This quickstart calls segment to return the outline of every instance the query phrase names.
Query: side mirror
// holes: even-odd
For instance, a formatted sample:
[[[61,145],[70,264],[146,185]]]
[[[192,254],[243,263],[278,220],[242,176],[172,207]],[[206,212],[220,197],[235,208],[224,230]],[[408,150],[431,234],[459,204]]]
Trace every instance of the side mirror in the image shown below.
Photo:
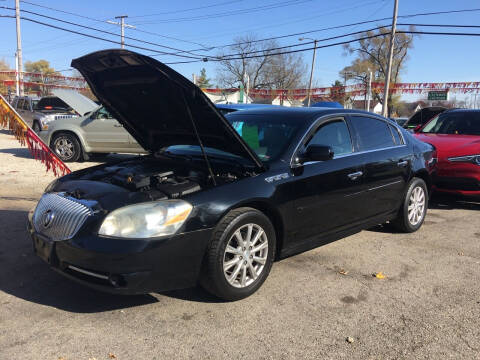
[[[418,133],[422,127],[422,125],[420,124],[416,126],[413,131],[414,133]]]
[[[330,146],[320,145],[309,145],[303,155],[299,158],[300,163],[304,163],[310,161],[325,161],[330,160],[334,157],[334,152]]]

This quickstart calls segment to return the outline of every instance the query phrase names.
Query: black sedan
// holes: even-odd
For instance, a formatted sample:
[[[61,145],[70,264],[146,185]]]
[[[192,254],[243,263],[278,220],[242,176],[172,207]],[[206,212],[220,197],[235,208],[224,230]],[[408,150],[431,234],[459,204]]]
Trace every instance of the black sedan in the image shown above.
[[[143,293],[189,287],[198,283],[218,297],[229,300],[241,299],[255,292],[267,278],[274,260],[314,248],[378,224],[386,223],[405,232],[413,232],[420,228],[426,215],[430,178],[435,162],[435,151],[432,146],[419,141],[391,121],[367,112],[339,109],[315,108],[271,108],[234,112],[225,118],[199,89],[184,77],[154,59],[125,50],[105,50],[74,60],[71,65],[80,71],[97,97],[125,128],[151,154],[74,172],[51,183],[30,216],[29,228],[37,254],[63,275],[97,289],[123,294]]]

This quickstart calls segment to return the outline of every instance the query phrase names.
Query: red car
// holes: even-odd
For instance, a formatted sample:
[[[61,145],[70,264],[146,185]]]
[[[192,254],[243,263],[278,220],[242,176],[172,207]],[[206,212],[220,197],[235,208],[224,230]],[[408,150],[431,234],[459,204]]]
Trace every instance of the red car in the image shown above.
[[[480,110],[455,109],[446,111],[436,116],[414,134],[420,140],[435,146],[437,153],[437,173],[435,177],[433,190],[441,192],[470,196],[480,197]]]

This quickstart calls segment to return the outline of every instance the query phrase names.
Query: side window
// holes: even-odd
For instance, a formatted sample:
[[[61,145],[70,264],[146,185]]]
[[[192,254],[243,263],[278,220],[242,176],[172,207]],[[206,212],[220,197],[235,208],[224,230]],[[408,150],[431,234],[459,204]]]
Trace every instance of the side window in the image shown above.
[[[396,145],[402,145],[403,143],[402,138],[398,130],[394,126],[390,125],[389,126],[389,127],[393,136],[394,140]]]
[[[96,112],[95,117],[97,119],[112,119],[112,117],[108,111],[103,107]]]
[[[19,109],[23,109],[24,100],[25,99],[21,98],[17,101],[16,107],[17,111]]]
[[[26,99],[24,100],[23,109],[26,110],[30,111],[29,100],[30,99]]]
[[[351,140],[350,133],[346,124],[344,120],[338,120],[329,122],[321,126],[306,145],[321,145],[330,146],[334,152],[334,156],[345,155],[353,152],[353,149]]]
[[[384,121],[368,117],[356,116],[352,116],[352,121],[356,134],[357,143],[360,151],[365,151],[391,147],[395,145],[392,134],[388,127],[388,124]]]

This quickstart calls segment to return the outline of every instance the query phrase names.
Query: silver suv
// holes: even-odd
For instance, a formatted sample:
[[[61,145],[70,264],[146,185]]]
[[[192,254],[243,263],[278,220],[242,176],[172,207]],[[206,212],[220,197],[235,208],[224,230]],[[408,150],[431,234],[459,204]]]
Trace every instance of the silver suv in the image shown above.
[[[141,154],[146,152],[124,128],[118,121],[113,118],[103,106],[98,106],[97,109],[85,116],[81,117],[51,121],[39,135],[46,144],[65,162],[72,162],[82,160],[88,160],[91,155],[97,153],[134,153]]]
[[[28,125],[32,127],[33,123],[33,115],[35,111],[36,106],[40,99],[36,97],[26,96],[16,96],[11,103],[17,112]],[[33,129],[37,132],[37,130]]]
[[[78,113],[77,111],[59,96],[47,96],[40,99],[27,96],[14,97],[12,105],[25,122],[37,133],[44,129],[47,123],[53,120],[76,117],[83,115]]]

